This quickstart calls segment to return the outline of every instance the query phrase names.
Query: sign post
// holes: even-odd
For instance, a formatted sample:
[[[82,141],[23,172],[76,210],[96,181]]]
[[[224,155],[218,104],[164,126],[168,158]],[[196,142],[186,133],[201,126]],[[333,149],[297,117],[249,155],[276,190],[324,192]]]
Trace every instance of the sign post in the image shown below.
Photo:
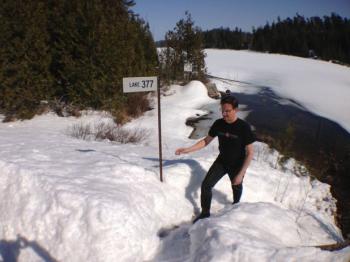
[[[163,182],[162,165],[162,159],[161,126],[161,115],[160,92],[160,85],[158,77],[154,76],[150,76],[152,77],[135,77],[123,78],[123,93],[140,92],[157,91],[158,109],[158,131],[159,153],[159,161],[160,177],[160,181]]]
[[[162,146],[161,129],[161,111],[160,94],[160,81],[157,81],[157,85],[158,109],[158,132],[159,150],[159,159],[160,177],[160,181],[163,182],[162,165]],[[157,80],[159,80],[158,77]]]

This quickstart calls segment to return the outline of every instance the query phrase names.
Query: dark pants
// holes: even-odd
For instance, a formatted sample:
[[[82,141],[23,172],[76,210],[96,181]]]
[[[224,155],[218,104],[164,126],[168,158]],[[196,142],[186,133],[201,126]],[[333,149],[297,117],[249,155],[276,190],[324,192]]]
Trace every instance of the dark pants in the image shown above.
[[[202,183],[201,188],[201,199],[202,213],[210,213],[210,209],[212,196],[212,189],[215,185],[225,174],[229,175],[231,182],[241,169],[241,165],[235,167],[233,166],[225,165],[218,160],[216,160],[212,165],[209,170],[205,178]],[[232,185],[233,195],[233,203],[238,203],[241,197],[243,188],[242,184],[237,185]]]

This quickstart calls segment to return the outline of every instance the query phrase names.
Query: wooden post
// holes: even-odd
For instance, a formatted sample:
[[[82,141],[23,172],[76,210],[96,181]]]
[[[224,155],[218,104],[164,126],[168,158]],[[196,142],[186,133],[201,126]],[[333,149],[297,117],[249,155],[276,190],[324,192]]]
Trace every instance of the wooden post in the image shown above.
[[[159,163],[160,177],[160,181],[163,182],[162,165],[162,146],[161,129],[161,107],[160,98],[161,100],[160,93],[160,80],[158,76],[157,83],[157,87],[158,105],[158,131],[159,149]]]

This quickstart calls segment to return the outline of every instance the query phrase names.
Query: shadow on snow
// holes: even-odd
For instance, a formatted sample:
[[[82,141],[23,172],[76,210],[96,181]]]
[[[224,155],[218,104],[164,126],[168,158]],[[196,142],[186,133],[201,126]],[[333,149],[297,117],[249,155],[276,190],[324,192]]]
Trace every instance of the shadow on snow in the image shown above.
[[[42,247],[35,241],[29,241],[24,237],[18,235],[16,240],[0,240],[0,255],[1,255],[4,262],[17,262],[21,251],[21,249],[31,248],[33,250],[35,254],[46,262],[57,262],[57,260],[50,255],[47,250],[46,250]]]

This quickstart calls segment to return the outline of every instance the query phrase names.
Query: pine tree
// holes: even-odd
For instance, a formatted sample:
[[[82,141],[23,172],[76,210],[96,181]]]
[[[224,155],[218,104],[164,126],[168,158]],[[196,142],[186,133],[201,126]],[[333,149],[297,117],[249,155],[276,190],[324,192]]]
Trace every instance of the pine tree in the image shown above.
[[[0,107],[5,115],[20,118],[29,118],[33,116],[40,105],[40,101],[49,99],[52,93],[51,86],[53,80],[49,72],[49,68],[51,61],[51,57],[47,43],[48,39],[45,30],[47,23],[47,7],[44,1],[25,2],[16,0],[10,1],[5,0],[0,6],[0,32],[1,36],[0,45]]]
[[[130,114],[135,115],[127,108],[129,101],[135,96],[122,94],[122,77],[154,74],[157,63],[156,48],[148,26],[128,9],[135,2],[131,1],[112,0],[114,1],[90,0],[92,1],[66,1],[64,5],[56,5],[53,10],[57,13],[58,8],[60,13],[65,13],[64,18],[53,16],[56,26],[52,28],[53,42],[55,57],[51,72],[57,77],[57,95],[83,108],[88,107],[110,111],[120,118],[126,118],[125,115]],[[144,111],[147,106],[137,107],[141,104],[135,104],[134,108],[136,112]],[[138,98],[142,99],[143,95]]]
[[[130,0],[80,0],[72,1],[68,0],[56,1],[52,0],[28,2],[4,0],[0,6],[0,67],[0,110],[7,115],[14,115],[21,118],[29,118],[34,114],[41,100],[56,100],[83,108],[103,109],[110,111],[121,118],[128,118],[128,114],[134,115],[146,110],[148,106],[143,94],[136,97],[139,101],[143,101],[132,106],[132,110],[128,108],[135,95],[125,95],[122,91],[122,78],[129,76],[154,75],[157,67],[157,54],[155,45],[148,25],[129,9],[136,3]]]
[[[184,65],[188,63],[192,64],[193,72],[191,79],[205,79],[205,63],[204,59],[205,57],[202,32],[199,28],[194,26],[194,22],[190,14],[186,11],[185,15],[186,17],[177,22],[176,26],[173,30],[167,32],[165,37],[166,43],[166,48],[163,52],[164,65],[163,75],[175,80],[184,80]]]

